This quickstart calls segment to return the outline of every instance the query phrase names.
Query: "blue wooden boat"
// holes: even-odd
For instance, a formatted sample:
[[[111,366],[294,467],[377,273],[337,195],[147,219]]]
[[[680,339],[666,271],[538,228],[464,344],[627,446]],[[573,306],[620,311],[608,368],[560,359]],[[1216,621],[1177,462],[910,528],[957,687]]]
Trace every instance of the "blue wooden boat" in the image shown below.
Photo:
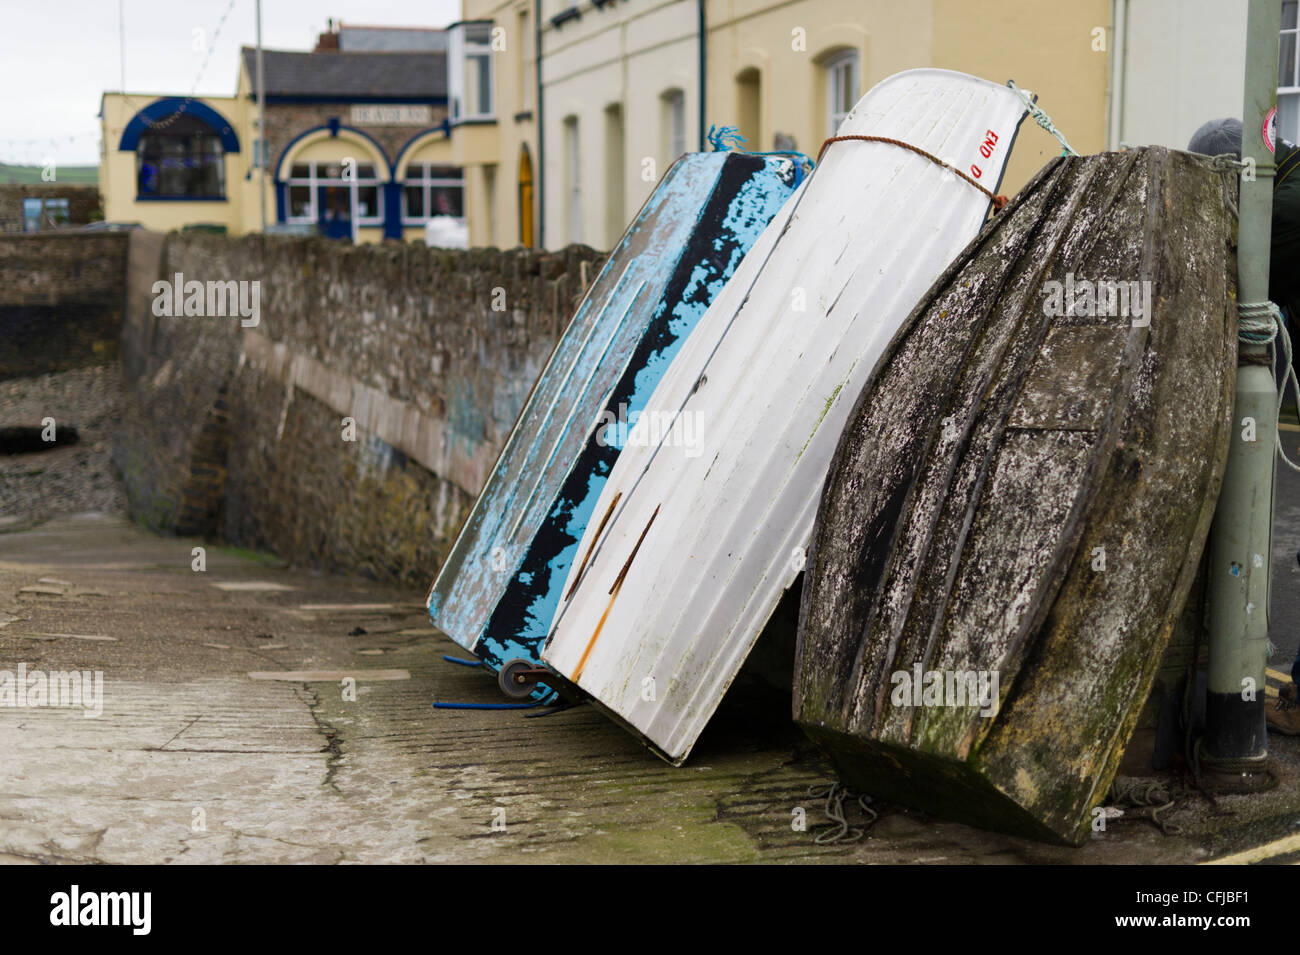
[[[717,151],[685,155],[672,165],[605,264],[543,370],[492,472],[429,592],[428,603],[432,623],[498,673],[501,688],[511,696],[546,698],[552,691],[541,682],[539,654],[578,548],[607,478],[623,446],[639,434],[634,428],[654,389],[680,347],[763,230],[812,168],[803,156]]]

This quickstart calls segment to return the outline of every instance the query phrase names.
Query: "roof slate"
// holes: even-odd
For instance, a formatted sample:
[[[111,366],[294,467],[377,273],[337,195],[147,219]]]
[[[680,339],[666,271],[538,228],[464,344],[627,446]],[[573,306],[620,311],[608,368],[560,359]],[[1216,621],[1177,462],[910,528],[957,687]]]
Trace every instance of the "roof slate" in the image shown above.
[[[441,99],[446,97],[446,55],[439,52],[326,52],[316,53],[264,50],[263,55],[267,96],[389,97]],[[256,50],[245,46],[241,52],[251,80],[256,83]]]

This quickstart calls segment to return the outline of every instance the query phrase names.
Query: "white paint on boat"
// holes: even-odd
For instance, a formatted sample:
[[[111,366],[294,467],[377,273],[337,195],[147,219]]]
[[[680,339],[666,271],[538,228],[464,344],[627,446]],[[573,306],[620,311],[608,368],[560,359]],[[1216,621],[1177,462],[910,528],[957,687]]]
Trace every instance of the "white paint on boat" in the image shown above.
[[[594,511],[612,518],[589,526],[578,552],[593,556],[572,571],[541,658],[675,763],[684,761],[785,590],[797,577],[810,539],[821,488],[843,425],[883,349],[926,290],[978,231],[991,204],[988,197],[947,169],[895,144],[855,141],[832,144],[814,173],[777,215],[704,317],[657,388],[641,421],[692,414],[698,441],[689,450],[669,440],[628,441]],[[871,89],[846,117],[837,135],[873,135],[902,140],[946,161],[995,192],[1025,107],[1012,90],[950,70],[921,69],[896,74]]]

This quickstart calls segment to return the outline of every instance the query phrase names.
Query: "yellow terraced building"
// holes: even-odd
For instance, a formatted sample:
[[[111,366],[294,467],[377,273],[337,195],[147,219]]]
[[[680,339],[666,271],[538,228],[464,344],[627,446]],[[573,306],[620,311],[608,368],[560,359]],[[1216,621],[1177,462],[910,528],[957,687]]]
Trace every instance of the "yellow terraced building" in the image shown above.
[[[1081,153],[1106,147],[1111,0],[1083,0],[1070,4],[1029,0],[592,0],[541,0],[540,140],[543,163],[538,191],[543,240],[550,248],[575,240],[606,249],[615,242],[667,163],[683,151],[707,148],[706,133],[712,125],[736,125],[750,150],[794,149],[813,155],[854,102],[874,83],[899,70],[930,66],[959,70],[1001,82],[1011,78],[1034,93]],[[1029,123],[1020,136],[1002,190],[1012,193],[1061,148],[1055,139]],[[466,0],[466,11],[486,18],[524,5],[496,5]],[[503,118],[512,112],[511,89],[498,84],[498,115]]]
[[[449,26],[448,79],[450,145],[452,161],[464,170],[466,212],[470,245],[506,247],[538,245],[536,184],[537,179],[536,38],[533,0],[463,0],[464,21]]]
[[[733,121],[756,148],[797,148],[813,156],[857,98],[879,80],[907,68],[936,67],[966,72],[999,83],[1010,79],[1039,95],[1039,102],[1080,153],[1105,149],[1109,60],[1107,39],[1111,0],[1083,0],[1067,3],[1038,0],[807,0],[707,0],[708,65],[707,106],[711,121]],[[1018,139],[1003,184],[1003,191],[1014,194],[1048,159],[1062,151],[1058,141],[1028,122]]]
[[[268,170],[252,168],[253,141],[257,138],[253,51],[244,49],[233,96],[190,99],[180,95],[104,93],[102,104],[103,156],[100,185],[106,218],[165,230],[208,223],[236,234],[259,230],[264,194],[268,227],[370,241],[422,238],[431,218],[473,245],[612,246],[670,163],[683,152],[706,148],[709,126],[737,126],[749,149],[816,152],[850,106],[873,84],[896,71],[919,67],[946,67],[1029,89],[1080,153],[1133,143],[1182,147],[1201,121],[1240,112],[1245,0],[670,0],[463,0],[462,20],[447,27],[331,27],[312,52],[266,51]],[[1283,0],[1278,130],[1290,139],[1300,136],[1300,31],[1295,0]],[[1016,144],[1001,190],[1010,195],[1061,148],[1054,138],[1027,121]]]
[[[470,233],[474,243],[613,246],[670,161],[685,151],[703,149],[710,126],[736,125],[752,150],[793,149],[814,155],[849,107],[874,83],[898,71],[922,66],[952,69],[1029,89],[1078,153],[1152,143],[1182,149],[1202,121],[1241,113],[1246,0],[464,0],[463,15],[480,37],[477,60],[449,52],[449,83],[480,83],[479,114],[471,131],[452,121],[451,139],[456,161],[464,165]],[[1281,0],[1283,11],[1279,64],[1279,133],[1300,140],[1300,3]],[[1028,120],[1018,138],[1000,191],[1012,195],[1061,148],[1056,139]]]

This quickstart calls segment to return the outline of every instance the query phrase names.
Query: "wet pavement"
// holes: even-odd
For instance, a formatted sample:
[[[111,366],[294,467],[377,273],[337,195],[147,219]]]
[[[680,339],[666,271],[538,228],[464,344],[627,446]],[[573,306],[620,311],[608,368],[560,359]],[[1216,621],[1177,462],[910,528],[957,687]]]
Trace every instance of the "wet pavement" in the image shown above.
[[[859,842],[819,845],[815,838],[833,830],[813,789],[831,779],[828,766],[790,723],[788,695],[743,679],[735,686],[684,768],[669,767],[588,706],[533,719],[534,711],[434,710],[432,701],[501,702],[492,677],[442,659],[465,654],[429,626],[419,592],[284,568],[271,557],[206,545],[206,570],[192,569],[194,541],[154,537],[120,517],[83,515],[32,525],[0,518],[0,670],[102,671],[102,714],[88,718],[85,708],[0,706],[0,861],[19,862],[707,862],[806,861],[878,863],[1192,862],[1246,852],[1277,862],[1300,858],[1300,739],[1271,738],[1280,787],[1263,796],[1189,797],[1162,816],[1178,833],[1166,835],[1147,819],[1118,818],[1082,849],[1055,847],[989,833],[888,806]],[[1276,550],[1287,557],[1275,575],[1274,638],[1293,653],[1300,622],[1300,572],[1293,555],[1300,538],[1300,475],[1286,475],[1281,487]],[[851,803],[847,821],[858,825],[863,813]]]

